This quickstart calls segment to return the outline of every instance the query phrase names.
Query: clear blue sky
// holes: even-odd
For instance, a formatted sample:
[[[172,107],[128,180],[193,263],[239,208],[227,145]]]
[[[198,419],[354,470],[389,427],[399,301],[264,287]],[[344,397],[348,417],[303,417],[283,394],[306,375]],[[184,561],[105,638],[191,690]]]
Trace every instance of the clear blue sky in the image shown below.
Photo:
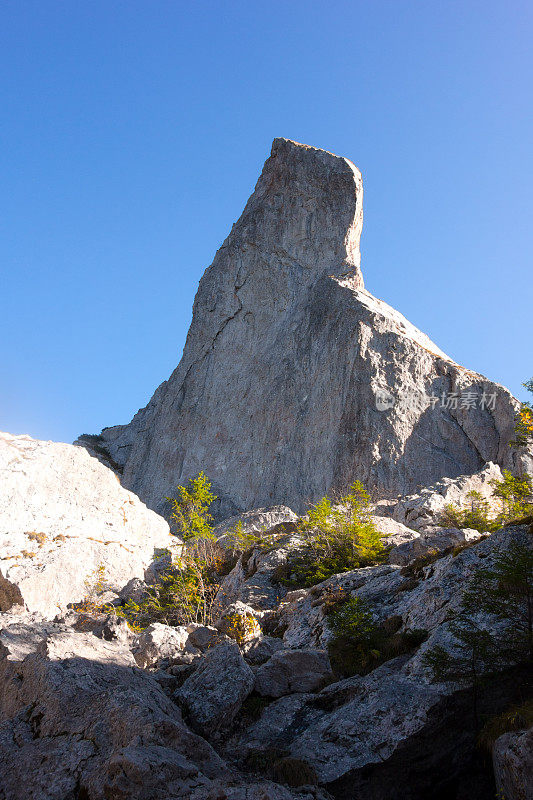
[[[347,156],[362,170],[365,184],[365,220],[362,247],[366,288],[399,309],[456,360],[502,383],[524,398],[521,382],[532,375],[531,338],[533,223],[532,6],[530,2],[405,0],[350,2],[134,1],[4,0],[0,13],[1,103],[0,253],[2,274],[0,429],[65,441],[129,419],[179,363],[199,279],[251,193],[274,136],[284,136]]]

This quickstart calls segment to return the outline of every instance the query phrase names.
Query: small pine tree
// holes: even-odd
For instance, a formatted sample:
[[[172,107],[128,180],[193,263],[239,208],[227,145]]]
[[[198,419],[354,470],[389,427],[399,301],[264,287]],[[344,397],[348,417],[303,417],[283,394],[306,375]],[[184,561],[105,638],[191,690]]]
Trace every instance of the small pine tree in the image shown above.
[[[530,502],[532,491],[531,478],[526,474],[521,477],[516,477],[508,470],[503,470],[503,480],[500,481],[496,480],[491,481],[495,495],[500,501],[502,505],[502,511],[498,519],[503,524],[509,521],[523,516],[529,513],[532,507]]]
[[[334,574],[382,562],[386,558],[388,551],[383,542],[383,536],[376,527],[371,517],[370,506],[370,496],[361,483],[357,480],[352,486],[347,494],[339,498],[336,506],[327,495],[309,509],[306,515],[300,520],[299,531],[305,543],[299,554],[289,562],[292,577],[283,580],[290,585],[311,586],[324,580]]]
[[[490,567],[478,569],[463,596],[462,605],[465,612],[472,615],[481,612],[492,615],[506,623],[500,646],[510,660],[519,661],[527,657],[533,663],[533,546],[527,542],[513,541],[497,552]]]
[[[455,527],[460,529],[469,528],[482,532],[491,532],[497,529],[499,525],[498,521],[491,518],[491,513],[489,503],[479,492],[472,490],[466,496],[469,503],[469,507],[462,509],[449,504],[445,508],[439,523],[443,526]]]
[[[188,487],[182,486],[177,486],[178,498],[166,498],[172,508],[171,518],[175,524],[177,533],[187,542],[197,539],[213,539],[213,518],[209,511],[210,506],[217,498],[212,491],[210,481],[204,473],[200,472],[197,477],[190,479]]]
[[[488,631],[479,627],[467,614],[461,614],[458,618],[449,623],[449,628],[455,639],[453,651],[448,650],[441,645],[436,645],[425,653],[423,659],[424,664],[432,670],[434,679],[438,681],[453,681],[471,686],[472,691],[472,706],[475,725],[478,726],[478,704],[480,688],[487,678],[497,667],[499,660],[498,649],[493,635]]]
[[[497,514],[491,513],[490,506],[478,491],[470,491],[467,495],[469,506],[465,509],[448,504],[439,521],[441,525],[460,528],[471,528],[483,533],[495,531],[512,521],[532,513],[533,507],[531,503],[532,485],[531,479],[527,474],[521,477],[516,477],[508,470],[503,470],[503,480],[491,480],[494,497],[498,499],[501,505],[501,511]]]

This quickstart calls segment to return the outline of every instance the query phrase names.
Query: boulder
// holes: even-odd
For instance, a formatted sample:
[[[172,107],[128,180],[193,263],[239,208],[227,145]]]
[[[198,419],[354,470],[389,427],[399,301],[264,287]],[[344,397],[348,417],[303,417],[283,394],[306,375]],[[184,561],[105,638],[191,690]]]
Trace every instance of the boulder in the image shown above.
[[[471,544],[484,538],[484,534],[472,529],[440,528],[431,533],[421,533],[391,549],[389,556],[389,563],[399,565],[406,565],[415,560],[428,555],[432,556],[450,549],[460,548]]]
[[[374,524],[379,532],[383,535],[385,542],[390,545],[396,546],[417,536],[418,532],[412,529],[390,517],[382,516],[375,514],[370,514],[370,519]]]
[[[26,436],[0,435],[0,468],[2,475],[0,490],[0,612],[19,604],[50,618],[65,612],[69,603],[100,602],[115,596],[134,577],[143,578],[154,557],[154,550],[171,546],[178,540],[171,536],[166,521],[150,510],[132,493],[122,488],[115,474],[81,448],[66,444],[38,441]]]
[[[68,626],[60,626],[46,619],[38,613],[26,613],[21,606],[15,606],[13,610],[0,614],[0,660],[4,659],[8,661],[23,661],[26,656],[34,652],[47,637],[49,633],[60,630],[67,630]]]
[[[497,797],[505,798],[505,800],[528,800],[533,797],[533,727],[528,730],[503,734],[497,739],[493,747],[493,763],[497,792]]]
[[[245,660],[252,665],[259,665],[264,663],[270,659],[274,654],[280,650],[284,649],[283,641],[279,638],[268,636],[260,636],[247,643],[242,649]]]
[[[213,626],[204,625],[196,623],[192,623],[187,626],[188,639],[187,642],[188,645],[198,649],[199,652],[204,652],[223,642],[224,640],[228,641],[228,637]]]
[[[54,621],[70,626],[76,630],[83,632],[91,632],[98,637],[109,641],[118,640],[129,646],[133,643],[134,633],[130,628],[125,618],[120,617],[115,614],[99,613],[97,612],[89,613],[81,611],[77,612],[72,611],[65,615],[56,617]]]
[[[251,509],[286,504],[297,513],[332,489],[343,489],[357,479],[388,497],[409,494],[442,478],[477,473],[487,461],[519,470],[522,456],[510,448],[518,402],[505,388],[457,364],[394,309],[364,290],[359,243],[363,221],[363,189],[361,172],[346,158],[278,137],[246,207],[203,276],[194,303],[192,320],[180,364],[129,424],[104,429],[101,434],[79,441],[122,473],[123,484],[156,511],[165,513],[165,497],[203,470],[212,481],[219,500],[216,511],[219,521]]]
[[[215,626],[219,631],[237,642],[241,647],[245,644],[257,638],[261,633],[261,629],[257,619],[253,608],[239,601],[238,601],[226,607],[219,618],[215,621]]]
[[[234,527],[240,523],[243,532],[257,534],[264,533],[268,535],[274,528],[277,531],[285,525],[297,523],[298,516],[287,506],[280,505],[275,507],[253,509],[236,516],[227,519],[215,527],[214,533],[220,545],[225,546],[226,534],[229,529]]]
[[[202,790],[207,798],[213,780],[229,774],[225,764],[208,743],[185,726],[175,705],[166,697],[156,681],[136,668],[132,654],[119,642],[112,642],[46,622],[46,637],[36,644],[31,638],[19,652],[20,660],[0,656],[0,773],[2,777],[2,797],[6,800],[26,800],[31,797],[48,800],[82,797],[92,800],[121,797],[142,800],[148,797],[187,797],[189,792]],[[15,636],[20,640],[23,632],[19,626]]]
[[[311,692],[323,687],[324,683],[333,677],[327,651],[323,650],[301,649],[303,650],[281,650],[277,652],[257,670],[255,678],[255,690],[261,695],[276,698],[289,694]]]
[[[179,626],[174,627],[159,623],[152,623],[137,636],[133,645],[133,653],[135,660],[139,667],[144,668],[157,666],[160,662],[171,660],[182,653],[188,640],[189,635],[185,627]]]
[[[194,672],[175,693],[175,698],[186,711],[192,727],[207,736],[217,735],[230,727],[243,702],[253,689],[254,683],[254,674],[244,660],[236,643],[232,642],[218,645],[208,651]]]
[[[490,481],[501,480],[503,476],[499,466],[491,462],[484,465],[480,471],[470,475],[462,475],[455,478],[444,478],[433,485],[423,489],[417,493],[402,498],[392,509],[392,515],[394,519],[416,530],[422,530],[431,526],[439,526],[441,517],[447,505],[451,505],[467,509],[470,503],[468,496],[469,492],[478,492],[488,503],[496,513],[501,508],[496,498],[493,497],[493,488]]]

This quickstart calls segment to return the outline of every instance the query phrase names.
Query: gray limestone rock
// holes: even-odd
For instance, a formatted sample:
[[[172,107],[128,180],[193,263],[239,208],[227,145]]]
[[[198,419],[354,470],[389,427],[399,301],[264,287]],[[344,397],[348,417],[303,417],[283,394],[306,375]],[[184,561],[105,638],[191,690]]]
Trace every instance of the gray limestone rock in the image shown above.
[[[280,650],[258,669],[255,680],[255,690],[261,695],[276,698],[289,694],[311,692],[321,688],[328,679],[332,678],[331,666],[326,650],[300,649],[302,650]]]
[[[132,649],[137,664],[142,668],[153,667],[162,661],[172,659],[183,652],[189,636],[185,627],[181,626],[174,627],[159,623],[152,623],[137,636]]]
[[[254,677],[251,669],[244,660],[235,642],[219,644],[208,651],[194,672],[177,691],[175,697],[187,712],[192,726],[204,735],[211,736],[219,733],[230,727],[243,702],[253,689]]]
[[[507,733],[497,739],[493,748],[493,762],[497,791],[497,797],[505,798],[505,800],[527,800],[533,796],[533,727],[529,730]]]
[[[215,622],[215,626],[219,631],[237,642],[241,647],[256,638],[261,634],[261,629],[256,617],[257,615],[252,607],[239,601],[236,601],[225,608]]]
[[[46,635],[37,646],[30,631],[26,647],[19,646],[24,632],[19,624],[11,640],[18,637],[19,644],[10,657],[0,654],[0,754],[1,796],[7,800],[61,800],[78,797],[100,800],[107,798],[187,797],[189,792],[202,786],[206,798],[212,781],[228,774],[225,764],[205,740],[193,733],[184,725],[178,709],[164,694],[156,681],[136,668],[132,655],[120,641],[108,642],[89,633],[82,633],[46,622]],[[9,627],[1,632],[3,640],[9,633]]]
[[[281,639],[269,636],[260,636],[246,644],[242,649],[245,660],[252,665],[259,665],[264,663],[270,659],[277,651],[284,649],[284,645]]]
[[[520,469],[519,458],[509,447],[518,403],[505,388],[456,364],[395,310],[363,289],[359,245],[363,219],[361,172],[347,159],[284,139],[276,139],[253,194],[201,280],[193,308],[193,317],[180,365],[129,424],[104,429],[99,437],[81,438],[80,442],[121,471],[123,484],[159,513],[167,513],[164,498],[201,470],[209,476],[220,499],[217,514],[220,520],[252,508],[286,504],[298,512],[333,488],[344,488],[357,478],[389,497],[411,493],[442,478],[475,473],[488,461]]]
[[[487,463],[476,473],[469,475],[461,475],[454,478],[445,478],[433,485],[424,488],[415,494],[400,499],[391,510],[393,519],[416,530],[424,530],[429,527],[439,526],[441,517],[447,505],[464,509],[469,507],[470,503],[469,492],[477,492],[483,500],[487,501],[492,511],[496,513],[502,509],[499,502],[493,495],[492,481],[502,480],[502,472],[498,465],[493,463]]]

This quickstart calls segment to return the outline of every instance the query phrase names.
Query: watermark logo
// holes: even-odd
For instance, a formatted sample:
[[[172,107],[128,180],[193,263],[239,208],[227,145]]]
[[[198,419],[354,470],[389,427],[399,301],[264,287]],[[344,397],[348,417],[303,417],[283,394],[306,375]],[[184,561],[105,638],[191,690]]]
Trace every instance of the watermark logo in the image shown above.
[[[395,402],[395,398],[391,393],[386,390],[378,389],[375,396],[376,403],[376,407],[378,411],[384,411],[388,410],[394,406]]]
[[[456,392],[444,392],[440,395],[431,395],[413,390],[404,390],[395,396],[389,391],[385,389],[377,389],[375,395],[375,403],[377,411],[384,412],[394,407],[399,411],[406,411],[411,410],[424,411],[429,408],[439,407],[443,409],[453,410],[462,409],[466,410],[477,409],[491,411],[495,410],[497,392],[489,393],[485,392],[477,393],[472,391]]]

